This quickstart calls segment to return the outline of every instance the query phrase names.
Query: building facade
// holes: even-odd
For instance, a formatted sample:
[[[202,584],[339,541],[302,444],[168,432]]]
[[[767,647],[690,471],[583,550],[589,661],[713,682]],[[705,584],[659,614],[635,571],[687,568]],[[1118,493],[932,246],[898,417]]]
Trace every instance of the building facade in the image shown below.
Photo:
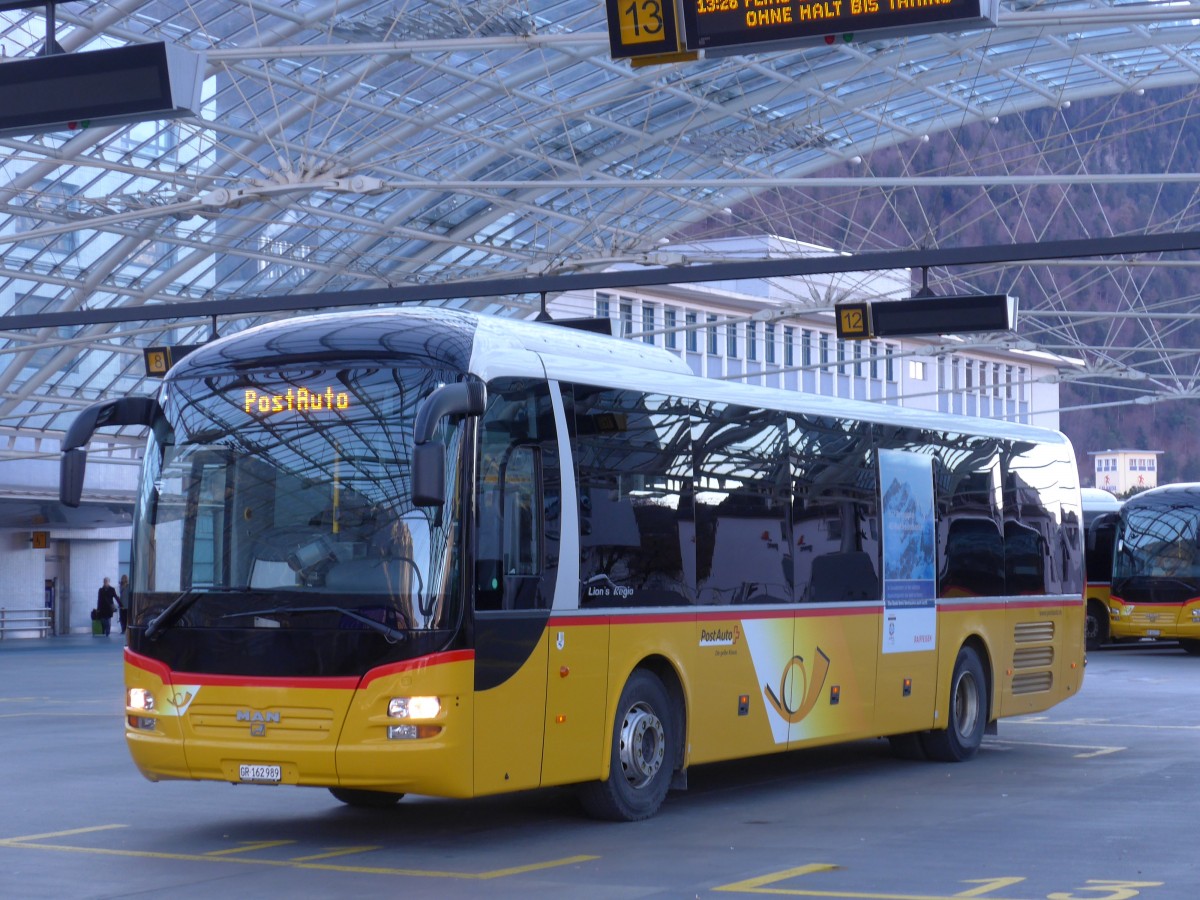
[[[1164,451],[1128,449],[1111,449],[1102,451],[1090,451],[1089,455],[1093,457],[1095,481],[1094,486],[1120,497],[1127,495],[1131,491],[1158,487],[1158,458]]]

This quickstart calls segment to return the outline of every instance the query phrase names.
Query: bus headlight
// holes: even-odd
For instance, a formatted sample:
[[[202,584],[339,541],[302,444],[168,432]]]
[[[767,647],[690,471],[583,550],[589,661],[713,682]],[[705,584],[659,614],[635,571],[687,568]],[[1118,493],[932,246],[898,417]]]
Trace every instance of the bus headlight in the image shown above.
[[[130,688],[127,693],[127,705],[129,708],[146,712],[151,711],[155,708],[155,701],[152,693],[147,690],[140,688]]]
[[[440,698],[431,696],[421,697],[399,697],[390,699],[388,707],[388,717],[397,719],[422,720],[433,719],[439,715],[441,708]],[[387,726],[387,736],[389,740],[412,740],[433,737],[441,733],[441,726],[425,724],[402,724]]]
[[[440,712],[441,707],[440,698],[436,697],[404,697],[392,698],[389,703],[388,716],[392,718],[409,719],[428,719],[435,718]]]

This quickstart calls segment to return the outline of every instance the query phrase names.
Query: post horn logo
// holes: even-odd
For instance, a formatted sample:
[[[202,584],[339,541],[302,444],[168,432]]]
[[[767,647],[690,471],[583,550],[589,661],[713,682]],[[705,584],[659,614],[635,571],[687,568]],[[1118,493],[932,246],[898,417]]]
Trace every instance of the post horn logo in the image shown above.
[[[795,724],[803,720],[814,708],[823,688],[831,661],[821,649],[817,646],[811,679],[806,668],[804,658],[798,655],[792,657],[783,669],[778,696],[769,685],[764,685],[763,689],[765,698],[778,714],[790,724]],[[803,686],[799,693],[800,703],[799,707],[793,707],[793,692],[788,689],[793,669],[798,669]]]

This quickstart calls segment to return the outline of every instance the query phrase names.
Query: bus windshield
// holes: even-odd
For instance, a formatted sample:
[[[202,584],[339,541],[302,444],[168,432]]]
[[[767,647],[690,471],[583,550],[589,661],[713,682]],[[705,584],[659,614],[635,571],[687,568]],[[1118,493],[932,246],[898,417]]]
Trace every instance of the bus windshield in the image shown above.
[[[133,567],[134,617],[149,639],[174,629],[274,629],[366,632],[390,643],[403,642],[414,633],[455,628],[460,612],[455,568],[456,498],[441,507],[414,507],[409,494],[413,420],[418,404],[441,381],[428,368],[394,366],[322,368],[308,365],[299,370],[242,372],[192,379],[166,392],[164,405],[171,428],[159,428],[149,444],[140,495]],[[447,485],[456,485],[458,430],[445,424],[439,438],[449,443]]]
[[[1196,593],[1192,588],[1200,582],[1200,508],[1184,506],[1152,505],[1128,505],[1122,512],[1113,567],[1114,593],[1119,593],[1118,586],[1126,586],[1132,580],[1134,589],[1139,579],[1164,579],[1178,583],[1178,587],[1186,593]]]

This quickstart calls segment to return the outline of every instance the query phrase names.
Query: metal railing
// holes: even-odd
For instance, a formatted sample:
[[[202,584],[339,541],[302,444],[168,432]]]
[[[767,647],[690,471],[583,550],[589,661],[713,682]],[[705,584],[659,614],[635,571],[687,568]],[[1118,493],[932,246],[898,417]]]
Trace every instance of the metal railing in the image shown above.
[[[22,608],[10,609],[0,606],[0,640],[6,636],[43,637],[53,633],[53,611],[45,608]]]

